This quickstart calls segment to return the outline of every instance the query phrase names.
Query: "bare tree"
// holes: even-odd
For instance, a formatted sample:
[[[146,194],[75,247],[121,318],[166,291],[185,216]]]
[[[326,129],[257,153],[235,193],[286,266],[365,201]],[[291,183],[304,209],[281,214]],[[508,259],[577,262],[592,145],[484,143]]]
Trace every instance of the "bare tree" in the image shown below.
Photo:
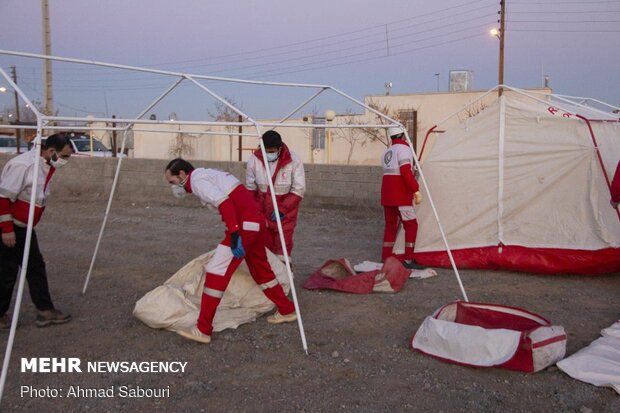
[[[178,132],[174,140],[169,147],[168,152],[172,157],[176,158],[185,156],[190,157],[195,153],[195,143],[198,136],[194,135]]]
[[[353,152],[358,143],[362,148],[367,144],[369,137],[364,130],[366,128],[343,128],[345,129],[335,128],[332,133],[333,133],[335,139],[344,139],[349,145],[349,149],[347,159],[347,164],[350,164]],[[343,120],[339,124],[352,125],[356,125],[361,124],[356,119],[356,117],[349,108],[345,113],[345,114],[338,117]]]
[[[413,111],[417,112],[419,110],[419,106],[415,109],[411,107],[403,107],[396,109],[392,109],[389,104],[384,104],[382,105],[370,99],[368,105],[368,106],[392,119],[398,120],[406,127],[407,127],[410,134],[410,138],[415,141],[414,137],[410,128],[415,126],[417,135],[423,131],[423,125],[418,121],[416,126],[411,124],[412,119],[406,117],[406,113]],[[389,146],[391,141],[386,128],[381,129],[377,128],[363,128],[364,132],[372,142],[380,142],[387,147]],[[371,122],[375,124],[384,125],[391,123],[384,118],[372,112]]]
[[[390,144],[390,139],[387,133],[387,129],[369,128],[362,128],[363,133],[367,136],[370,141],[375,142],[379,142],[388,147]],[[377,111],[384,114],[389,117],[394,117],[390,115],[391,110],[388,104],[381,105],[370,98],[368,106]],[[386,125],[390,123],[387,120],[373,112],[371,118],[371,122],[375,124]]]
[[[464,108],[462,112],[458,115],[460,121],[466,120],[467,118],[471,118],[475,116],[482,111],[488,106],[481,101],[478,101],[471,104]],[[461,116],[463,116],[462,120]]]
[[[216,100],[215,105],[215,113],[209,112],[208,113],[215,121],[222,122],[237,122],[239,119],[239,114],[226,105],[222,102]],[[228,132],[229,142],[229,160],[233,161],[233,146],[234,138],[237,127],[235,126],[225,126],[225,130]],[[240,109],[243,108],[231,97],[223,97],[230,105]]]

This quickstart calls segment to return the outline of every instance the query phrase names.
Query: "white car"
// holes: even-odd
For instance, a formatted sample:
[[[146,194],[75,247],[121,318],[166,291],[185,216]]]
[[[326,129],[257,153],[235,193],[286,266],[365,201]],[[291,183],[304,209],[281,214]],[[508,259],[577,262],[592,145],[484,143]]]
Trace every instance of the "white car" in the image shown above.
[[[4,135],[0,135],[0,153],[6,153],[13,154],[17,153],[16,140],[15,136]],[[29,150],[27,144],[23,138],[20,141],[20,153],[27,152]]]
[[[96,139],[92,139],[92,152],[91,149],[91,139],[88,137],[83,135],[79,135],[74,137],[70,137],[71,144],[74,152],[73,156],[112,157],[113,152],[104,145],[100,141]],[[119,155],[125,158],[125,155]]]

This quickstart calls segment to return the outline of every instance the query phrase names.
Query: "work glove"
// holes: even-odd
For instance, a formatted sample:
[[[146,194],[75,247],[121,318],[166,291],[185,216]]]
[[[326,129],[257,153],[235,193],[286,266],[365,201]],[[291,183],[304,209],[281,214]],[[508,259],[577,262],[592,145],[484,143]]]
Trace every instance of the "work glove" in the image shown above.
[[[276,214],[274,210],[271,215],[271,220],[275,222],[276,220]],[[285,214],[281,212],[279,212],[280,220],[284,220],[283,219],[285,216]]]
[[[238,231],[236,231],[231,234],[231,247],[230,247],[234,257],[239,259],[244,257],[245,255],[245,251],[242,244],[241,236],[240,236]]]
[[[415,205],[419,205],[422,201],[423,199],[421,194],[418,190],[418,192],[415,192],[414,197],[414,203]]]

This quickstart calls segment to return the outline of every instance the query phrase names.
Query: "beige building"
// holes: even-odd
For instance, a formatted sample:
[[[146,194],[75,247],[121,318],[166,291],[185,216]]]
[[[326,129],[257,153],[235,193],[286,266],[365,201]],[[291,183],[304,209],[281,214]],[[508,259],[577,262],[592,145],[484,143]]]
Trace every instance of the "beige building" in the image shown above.
[[[246,161],[257,145],[256,137],[246,136],[242,137],[241,158],[239,152],[239,138],[236,126],[229,131],[219,126],[182,126],[182,131],[178,125],[157,125],[157,128],[168,132],[143,132],[137,131],[133,133],[133,148],[130,152],[130,157],[164,159],[181,156],[189,160]],[[364,103],[379,110],[400,121],[406,126],[418,154],[429,128],[459,111],[457,116],[442,124],[438,129],[463,121],[479,112],[497,97],[497,93],[490,93],[482,100],[461,110],[466,105],[484,95],[486,91],[420,93],[396,95],[378,95],[365,97]],[[376,165],[380,154],[384,149],[388,141],[385,130],[339,129],[327,126],[324,128],[277,127],[287,145],[301,157],[304,163]],[[338,114],[331,124],[375,124],[386,123],[369,111],[355,114]],[[288,120],[287,124],[326,124],[323,117],[306,116]],[[245,127],[243,133],[253,133],[254,127]],[[551,92],[549,88],[528,90],[542,92]],[[138,125],[138,129],[142,127],[152,129],[155,125]],[[199,132],[210,132],[206,136]]]

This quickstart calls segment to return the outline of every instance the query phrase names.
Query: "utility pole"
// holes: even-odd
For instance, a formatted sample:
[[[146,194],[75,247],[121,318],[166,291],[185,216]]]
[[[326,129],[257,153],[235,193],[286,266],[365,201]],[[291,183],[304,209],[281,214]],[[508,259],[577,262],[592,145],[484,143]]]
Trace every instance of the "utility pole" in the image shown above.
[[[15,123],[17,125],[21,124],[20,123],[19,98],[16,90],[14,91],[15,105],[16,116]],[[21,133],[21,129],[16,128],[16,151],[18,155],[20,152]],[[13,82],[17,85],[17,80],[16,67],[11,65],[12,76]]]
[[[53,104],[52,81],[52,62],[48,59],[44,59],[44,113],[49,116],[53,115]],[[48,0],[41,0],[42,16],[42,26],[44,53],[46,55],[51,55],[51,41],[50,28],[49,9]]]
[[[500,0],[501,9],[500,12],[500,18],[499,41],[499,63],[498,84],[503,86],[504,82],[504,52],[505,32],[506,34],[505,25],[505,10],[506,0]],[[498,96],[501,96],[503,92],[503,88],[500,86],[498,90]]]

